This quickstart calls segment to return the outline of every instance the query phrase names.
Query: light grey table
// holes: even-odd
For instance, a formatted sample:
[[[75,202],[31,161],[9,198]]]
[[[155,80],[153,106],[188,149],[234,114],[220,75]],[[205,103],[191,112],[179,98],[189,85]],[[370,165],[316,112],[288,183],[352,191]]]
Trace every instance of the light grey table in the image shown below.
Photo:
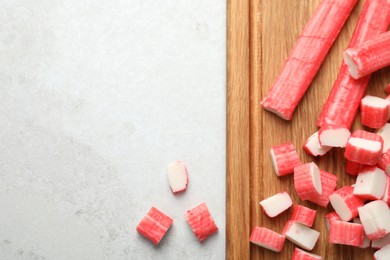
[[[0,259],[224,259],[225,253],[225,0],[111,0],[0,0]],[[174,225],[157,248],[135,231],[135,227],[151,206],[156,206],[174,219]],[[184,219],[184,212],[200,203],[206,201],[220,231],[200,245]],[[166,168],[169,162],[181,160],[188,165],[190,183],[186,193],[174,196],[168,186]]]

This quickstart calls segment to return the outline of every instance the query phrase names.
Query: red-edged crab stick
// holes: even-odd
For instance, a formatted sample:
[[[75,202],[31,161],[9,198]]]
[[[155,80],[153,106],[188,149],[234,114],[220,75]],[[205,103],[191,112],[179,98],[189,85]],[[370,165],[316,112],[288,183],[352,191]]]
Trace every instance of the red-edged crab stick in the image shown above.
[[[337,78],[334,84],[330,94],[324,106],[317,122],[319,127],[326,123],[328,124],[345,125],[349,128],[351,128],[359,107],[361,99],[362,99],[366,90],[370,77],[371,76],[367,76],[358,80],[353,79],[349,74],[347,64],[343,62]],[[351,40],[349,46],[350,47],[354,47],[386,31],[390,22],[390,0],[367,0],[361,13]]]
[[[335,40],[353,8],[358,0],[323,0],[305,27],[289,56],[285,62],[282,69],[273,86],[266,97],[262,101],[263,108],[276,114],[286,120],[290,120],[295,109],[314,78],[329,50]]]

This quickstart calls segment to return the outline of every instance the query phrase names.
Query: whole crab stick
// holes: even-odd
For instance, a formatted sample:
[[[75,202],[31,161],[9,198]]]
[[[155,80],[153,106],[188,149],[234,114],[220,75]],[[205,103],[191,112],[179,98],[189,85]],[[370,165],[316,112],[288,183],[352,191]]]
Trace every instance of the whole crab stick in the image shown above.
[[[366,90],[370,77],[370,76],[365,77],[358,80],[353,79],[349,74],[347,65],[343,61],[337,78],[319,117],[317,124],[320,128],[325,123],[330,124],[345,125],[349,128],[351,128],[362,98]],[[387,15],[390,10],[390,2],[387,0],[367,0],[362,10],[354,32],[350,42],[349,47],[354,47],[386,31],[390,22],[390,15]]]
[[[320,4],[311,18],[306,25],[289,56],[285,62],[281,71],[269,92],[262,102],[263,108],[276,114],[286,120],[290,120],[295,109],[308,88],[344,24],[353,8],[358,0],[323,0]]]
[[[344,60],[347,64],[350,75],[355,79],[358,79],[370,74],[380,69],[390,65],[390,32],[386,32],[353,48],[349,48],[344,51]]]

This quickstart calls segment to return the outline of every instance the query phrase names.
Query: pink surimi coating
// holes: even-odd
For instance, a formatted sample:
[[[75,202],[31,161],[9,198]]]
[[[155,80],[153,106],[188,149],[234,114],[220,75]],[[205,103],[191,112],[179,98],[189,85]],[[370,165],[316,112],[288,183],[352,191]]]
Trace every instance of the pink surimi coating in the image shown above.
[[[378,129],[384,126],[390,117],[390,101],[388,100],[377,97],[367,95],[361,100],[360,111],[360,115],[362,125],[366,126],[371,128]]]
[[[348,67],[351,77],[358,79],[370,74],[378,70],[390,65],[390,32],[385,32],[371,39],[364,42],[356,47],[349,48],[344,51],[344,60]]]
[[[382,154],[383,146],[383,141],[382,137],[374,133],[367,132],[362,130],[356,130],[351,136],[348,140],[345,150],[344,154],[347,160],[355,162],[362,164],[371,165],[375,165],[379,160]]]
[[[303,148],[309,155],[314,156],[321,156],[327,153],[328,151],[332,149],[332,147],[328,146],[321,146],[319,142],[318,133],[318,131],[317,131],[308,138],[303,145]]]
[[[292,206],[292,202],[291,198],[287,192],[280,192],[268,198],[263,200],[259,203],[262,208],[267,216],[272,218],[277,216]]]
[[[377,260],[386,260],[390,259],[390,245],[387,245],[383,247],[379,250],[374,253],[374,259]]]
[[[331,205],[339,216],[341,220],[345,221],[349,221],[359,215],[358,208],[364,206],[364,200],[354,195],[353,192],[354,188],[351,186],[344,186],[333,193],[329,197]]]
[[[260,246],[276,252],[280,252],[283,248],[285,240],[285,236],[279,234],[273,231],[263,227],[254,227],[251,234],[250,238],[250,242]]]
[[[294,205],[292,214],[291,219],[297,222],[305,225],[311,228],[314,222],[317,211],[306,207],[301,205]]]
[[[322,194],[318,196],[313,197],[309,199],[308,200],[322,207],[326,207],[329,203],[329,197],[334,191],[337,185],[337,176],[323,170],[320,170],[321,183],[322,187]]]
[[[384,91],[389,95],[390,93],[390,83],[385,87]]]
[[[308,163],[300,165],[294,168],[294,185],[297,192],[299,196],[302,200],[308,200],[312,198],[319,197],[322,193],[321,177],[319,168],[313,161],[312,163]]]
[[[320,129],[318,133],[319,142],[321,146],[340,147],[345,147],[346,144],[351,134],[349,130],[345,125],[341,125],[323,124]]]
[[[333,221],[339,221],[341,220],[337,213],[335,212],[331,212],[326,215],[325,216],[325,223],[328,231],[330,228],[330,223]]]
[[[285,62],[281,71],[269,92],[262,102],[263,108],[276,114],[286,120],[290,120],[294,111],[310,84],[319,69],[329,50],[357,1],[358,0],[323,0],[318,7],[314,14],[306,25],[289,56]]]
[[[272,161],[275,172],[277,176],[282,176],[290,174],[294,172],[294,168],[299,165],[301,164],[298,154],[295,147],[292,143],[288,142],[280,145],[274,146],[273,146],[270,151]]]
[[[206,204],[205,203],[201,203],[201,204],[194,208],[186,212],[185,217],[195,235],[198,239],[201,242],[210,236],[218,231],[218,228],[215,223],[212,217],[211,216]]]
[[[384,195],[382,198],[382,200],[388,204],[389,207],[390,205],[390,177],[388,174],[386,177],[386,186],[385,190]]]
[[[340,244],[354,246],[358,247],[362,245],[363,244],[364,236],[364,232],[363,225],[359,224],[342,221],[332,221],[330,224],[329,238],[329,242],[333,244]]]
[[[321,256],[307,252],[307,251],[297,248],[295,248],[291,260],[319,260],[324,259]]]
[[[383,154],[378,162],[377,166],[382,169],[382,170],[386,172],[386,174],[390,175],[390,149]]]
[[[383,237],[390,232],[390,210],[387,204],[381,200],[377,200],[368,203],[358,209],[359,213],[360,220],[363,225],[365,233],[370,240],[375,240]]]
[[[367,236],[366,236],[364,232],[364,236],[362,244],[358,247],[361,248],[366,248],[370,247],[371,243],[371,239],[370,241]],[[353,221],[353,223],[362,224],[359,218],[354,218]]]
[[[365,165],[350,161],[346,160],[345,169],[346,172],[351,176],[357,176],[358,174],[362,169]]]
[[[353,194],[365,200],[374,200],[381,199],[384,194],[386,186],[386,176],[383,170],[375,166],[365,166],[359,174],[358,174],[354,188]]]
[[[360,102],[363,97],[369,82],[371,76],[367,76],[358,80],[353,79],[349,74],[347,64],[343,62],[336,80],[318,119],[317,124],[320,128],[324,123],[332,124],[345,125],[349,128],[351,128],[359,108]],[[390,20],[390,15],[386,15],[390,12],[390,4],[388,0],[366,0],[360,15],[353,34],[349,44],[349,47],[357,46],[366,41],[386,31],[387,31]]]
[[[165,234],[172,224],[173,220],[160,211],[154,207],[152,207],[138,225],[136,229],[138,232],[147,238],[156,245],[158,245]]]

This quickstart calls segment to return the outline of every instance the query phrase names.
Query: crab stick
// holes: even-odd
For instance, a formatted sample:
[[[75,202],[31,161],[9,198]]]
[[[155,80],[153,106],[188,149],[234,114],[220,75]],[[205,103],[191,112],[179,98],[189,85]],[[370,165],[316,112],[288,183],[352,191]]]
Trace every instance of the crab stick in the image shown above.
[[[286,175],[291,174],[294,172],[294,168],[297,166],[301,164],[301,162],[298,155],[295,147],[292,143],[288,142],[280,145],[274,146],[270,149],[270,153],[274,170],[277,176],[282,176]]]
[[[372,128],[377,129],[382,128],[387,122],[390,118],[390,101],[382,98],[366,95],[361,101],[360,109],[361,121],[362,125]]]
[[[385,171],[387,175],[390,175],[390,150],[387,150],[381,157],[377,164],[379,168],[380,168],[384,171]]]
[[[318,136],[319,132],[317,131],[308,138],[305,142],[303,146],[303,148],[309,155],[314,156],[321,156],[327,153],[333,147],[327,146],[322,146],[319,141],[319,137]]]
[[[368,132],[361,130],[356,130],[351,136],[348,140],[345,150],[345,154],[346,159],[351,161],[356,162],[361,164],[374,165],[378,162],[382,154],[383,148],[383,141],[382,137],[376,134]]]
[[[185,217],[193,232],[200,242],[204,241],[207,238],[218,231],[218,228],[215,223],[205,203],[201,203],[201,204],[194,208],[186,212]]]
[[[337,213],[335,212],[331,212],[326,215],[325,216],[325,222],[327,230],[329,231],[331,222],[334,221],[341,221],[341,220]]]
[[[320,129],[318,135],[319,141],[321,146],[340,147],[345,147],[348,139],[349,138],[351,134],[349,130],[346,126],[340,125],[324,124]],[[390,106],[390,101],[389,104]]]
[[[287,192],[282,192],[277,194],[276,194],[268,198],[263,200],[259,203],[262,208],[267,216],[272,218],[277,216],[292,206],[292,202],[291,198]]]
[[[330,124],[345,125],[349,128],[351,128],[359,107],[361,99],[362,99],[366,90],[370,77],[371,76],[367,76],[358,80],[353,79],[349,74],[348,67],[345,62],[343,62],[336,80],[318,119],[317,124],[320,128],[325,123]],[[390,12],[390,4],[388,0],[366,0],[360,15],[354,32],[348,47],[354,47],[386,31],[387,31],[390,20],[390,15],[387,14]]]
[[[317,211],[301,205],[294,205],[292,214],[291,219],[297,222],[305,225],[309,227],[312,227],[313,224],[316,216]]]
[[[377,200],[382,198],[384,194],[386,187],[387,182],[386,175],[383,170],[375,166],[367,166],[358,174],[354,188],[353,194],[365,200]]]
[[[390,245],[387,245],[383,247],[379,250],[374,253],[374,259],[377,260],[386,260],[390,259]]]
[[[340,219],[344,221],[348,221],[358,216],[359,212],[358,213],[358,208],[364,206],[364,200],[358,197],[353,194],[353,186],[345,186],[335,191],[332,195],[329,196],[330,203],[338,215],[339,215]]]
[[[304,250],[297,248],[295,248],[291,260],[321,260],[324,259],[320,256],[312,253],[310,253]]]
[[[321,195],[317,195],[308,199],[310,201],[322,207],[326,207],[329,203],[329,196],[334,192],[337,185],[337,176],[331,173],[327,172],[323,170],[320,170],[320,174],[322,190],[322,194]]]
[[[257,245],[273,251],[276,252],[280,252],[283,248],[285,240],[285,236],[279,234],[269,229],[262,227],[254,227],[251,234],[250,238],[250,242]]]
[[[368,248],[371,244],[371,240],[369,240],[365,234],[364,232],[364,236],[362,244],[359,246],[357,247],[362,248]],[[359,218],[354,218],[353,221],[353,223],[360,224],[362,224]]]
[[[308,200],[312,198],[320,196],[322,193],[321,177],[319,168],[313,161],[312,163],[308,163],[300,165],[294,168],[294,185],[299,197],[303,200]]]
[[[388,204],[389,207],[390,205],[390,176],[387,175],[386,178],[386,186],[384,194],[382,198],[382,200]]]
[[[344,51],[344,60],[348,66],[348,70],[350,74],[354,79],[358,79],[370,74],[380,69],[390,65],[390,32],[385,32],[355,47],[351,47]]]
[[[354,246],[360,247],[363,243],[364,237],[364,230],[362,225],[361,224],[353,223],[342,221],[332,221],[330,224],[329,238],[329,242],[333,244],[340,244]]]
[[[358,209],[360,219],[363,225],[365,233],[370,240],[375,240],[383,237],[390,232],[390,210],[388,206],[384,201],[380,200],[376,200],[368,203]]]
[[[362,169],[365,165],[350,161],[346,160],[345,169],[346,172],[351,176],[357,176],[358,174]]]
[[[171,163],[168,167],[168,178],[169,184],[173,193],[177,193],[186,190],[188,182],[188,176],[187,169],[185,164],[179,161],[175,161],[177,162]]]
[[[390,124],[388,123],[387,123],[375,133],[382,137],[383,141],[384,141],[383,146],[383,153],[385,153],[390,147]]]
[[[290,120],[294,111],[320,67],[328,52],[358,0],[323,0],[311,18],[306,25],[289,56],[285,62],[281,71],[269,92],[262,102],[263,108],[277,115],[286,120]]]
[[[286,224],[283,231],[283,235],[285,235],[287,239],[306,250],[312,250],[314,247],[319,237],[320,233],[317,231],[308,227],[307,226],[296,222],[292,220],[289,220]]]

